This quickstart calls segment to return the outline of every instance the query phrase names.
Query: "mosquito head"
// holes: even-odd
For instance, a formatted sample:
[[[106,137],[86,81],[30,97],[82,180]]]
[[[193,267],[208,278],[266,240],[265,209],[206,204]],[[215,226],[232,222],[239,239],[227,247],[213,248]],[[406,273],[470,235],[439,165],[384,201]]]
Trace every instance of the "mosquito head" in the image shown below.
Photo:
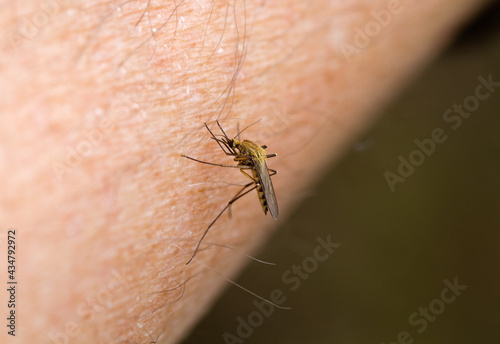
[[[241,143],[238,139],[234,138],[232,139],[228,138],[224,138],[226,143],[230,148],[233,152],[233,153],[237,154],[239,151],[241,154]]]
[[[240,143],[237,139],[233,139],[226,137],[228,136],[223,136],[221,140],[222,141],[230,148],[235,149],[240,145]]]
[[[230,142],[231,147],[236,148],[238,148],[240,145],[241,144],[239,140],[235,139],[231,139]]]

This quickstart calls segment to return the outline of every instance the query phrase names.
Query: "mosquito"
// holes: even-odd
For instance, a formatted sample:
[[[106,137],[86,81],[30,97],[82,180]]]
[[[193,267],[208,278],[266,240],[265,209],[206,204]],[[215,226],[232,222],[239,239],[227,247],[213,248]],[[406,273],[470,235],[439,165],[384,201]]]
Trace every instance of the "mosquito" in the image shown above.
[[[240,134],[249,127],[247,127],[240,132],[233,138],[229,138],[218,121],[217,124],[222,134],[219,139],[210,129],[206,123],[204,124],[212,139],[216,141],[219,146],[227,156],[234,156],[234,160],[238,165],[229,165],[206,162],[183,155],[182,156],[194,161],[205,164],[222,167],[237,168],[246,176],[251,179],[227,204],[207,228],[199,241],[195,250],[192,256],[186,264],[190,263],[196,255],[203,240],[210,229],[223,213],[229,208],[229,214],[231,205],[239,199],[255,189],[262,208],[266,216],[268,211],[273,219],[277,220],[279,211],[276,197],[271,178],[278,171],[267,168],[266,159],[278,156],[275,154],[265,154],[266,145],[259,145],[253,141],[247,140],[240,141]],[[250,169],[251,175],[245,171]]]

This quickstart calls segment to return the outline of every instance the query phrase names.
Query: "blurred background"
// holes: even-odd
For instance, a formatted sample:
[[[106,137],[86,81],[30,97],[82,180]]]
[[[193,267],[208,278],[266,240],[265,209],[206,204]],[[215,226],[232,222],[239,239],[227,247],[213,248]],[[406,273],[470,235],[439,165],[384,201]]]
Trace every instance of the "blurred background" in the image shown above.
[[[443,119],[443,112],[475,93],[479,76],[500,80],[500,3],[496,2],[459,33],[455,42],[418,77],[389,107],[382,109],[380,120],[353,145],[351,150],[316,184],[292,217],[281,221],[281,226],[258,258],[277,263],[275,267],[252,262],[236,282],[267,298],[273,289],[281,289],[291,310],[276,310],[257,325],[249,337],[232,343],[399,343],[429,343],[500,343],[500,316],[499,275],[500,251],[500,86],[454,131]],[[256,309],[253,297],[229,284],[225,293],[183,343],[224,343],[223,334],[227,332],[237,337],[238,316],[246,320]],[[397,172],[399,154],[406,157],[417,148],[413,140],[430,138],[434,128],[442,128],[448,136],[446,142],[436,145],[435,152],[402,183],[396,183],[392,192],[383,176],[386,171]],[[341,246],[304,279],[296,290],[282,280],[283,273],[312,256],[319,237],[326,240],[327,236]],[[441,292],[448,287],[444,280],[468,286],[465,290]],[[427,317],[421,311],[430,307]]]

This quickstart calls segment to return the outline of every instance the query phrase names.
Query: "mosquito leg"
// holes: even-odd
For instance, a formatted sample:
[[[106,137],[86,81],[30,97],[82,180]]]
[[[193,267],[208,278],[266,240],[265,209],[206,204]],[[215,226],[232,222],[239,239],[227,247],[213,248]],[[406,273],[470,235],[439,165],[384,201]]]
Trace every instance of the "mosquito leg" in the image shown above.
[[[215,134],[211,131],[206,123],[204,123],[206,128],[209,132],[212,137],[211,138],[215,140],[221,149],[225,154],[229,156],[233,156],[237,155],[237,153],[233,147],[229,144],[229,139],[224,131],[221,127],[219,122],[217,120],[217,123],[223,134],[224,139],[218,139]]]
[[[248,187],[255,183],[255,180],[254,182],[246,184],[233,198],[233,199],[239,196],[240,193]],[[228,212],[229,218],[232,218],[231,209],[231,204],[228,204]],[[241,169],[240,171],[242,171]]]
[[[198,243],[194,252],[192,256],[186,264],[187,265],[191,262],[197,253],[202,242],[209,230],[224,212],[227,209],[236,201],[247,194],[252,191],[256,188],[256,186],[249,189],[244,192],[243,191],[247,188],[254,184],[255,183],[249,183],[242,188],[228,203],[224,208],[210,224],[202,236]]]
[[[254,184],[256,189],[260,184],[258,180],[257,180],[252,176],[251,176],[242,169],[240,169],[240,172],[244,174],[246,176],[252,180],[252,183],[247,184],[247,186]],[[230,219],[231,217],[231,207],[229,205],[228,211]],[[241,166],[239,167],[244,167],[242,166]]]
[[[247,162],[247,165],[250,160],[251,162],[251,160],[248,156],[239,154],[237,154],[234,159],[234,161],[241,162]],[[244,165],[239,165],[242,166],[246,166]]]
[[[253,181],[254,184],[258,184],[259,182],[259,181],[255,179],[253,178],[255,177],[251,176],[242,169],[240,169],[241,174],[242,173]]]
[[[256,188],[258,185],[259,181],[254,179],[254,178],[245,172],[244,171],[243,169],[240,169],[240,173],[241,172],[246,176],[252,180],[252,182],[246,185],[245,188],[253,184],[255,184]],[[230,218],[232,217],[231,210],[231,206],[229,205],[228,209],[228,213]],[[234,197],[238,196],[238,194],[234,196]],[[242,190],[240,192],[244,190],[242,188]],[[242,167],[241,165],[240,167]]]
[[[222,143],[227,149],[230,152],[226,152],[223,148],[223,150],[226,155],[230,155],[233,156],[238,154],[236,152],[233,147],[232,149],[226,141],[217,139],[218,143]]]
[[[222,150],[223,150],[226,155],[235,155],[236,153],[224,140],[218,139],[215,135],[210,129],[207,124],[208,123],[204,123],[207,130],[210,134],[212,139],[214,139]],[[223,131],[225,137],[226,137],[227,140],[227,137]],[[223,148],[225,147],[226,149]],[[227,152],[226,150],[227,148]]]
[[[252,167],[250,166],[245,166],[229,165],[212,163],[199,160],[185,155],[181,155],[181,156],[197,162],[210,165],[222,167],[226,167],[244,169],[252,169]]]
[[[208,126],[207,123],[204,123],[205,126],[208,132],[209,132],[213,139],[217,140],[215,136]]]
[[[225,132],[222,128],[219,121],[217,119],[216,123],[217,121],[217,124],[219,127],[221,131],[227,139],[227,136]]]

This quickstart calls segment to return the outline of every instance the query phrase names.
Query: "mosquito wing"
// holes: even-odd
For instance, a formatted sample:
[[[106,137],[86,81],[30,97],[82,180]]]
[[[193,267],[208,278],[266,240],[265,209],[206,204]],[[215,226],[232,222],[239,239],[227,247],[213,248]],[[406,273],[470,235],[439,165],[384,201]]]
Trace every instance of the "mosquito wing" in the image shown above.
[[[254,160],[253,162],[259,181],[262,186],[264,194],[268,207],[270,213],[273,219],[277,219],[279,214],[277,201],[271,178],[267,166],[266,162],[261,160]]]

